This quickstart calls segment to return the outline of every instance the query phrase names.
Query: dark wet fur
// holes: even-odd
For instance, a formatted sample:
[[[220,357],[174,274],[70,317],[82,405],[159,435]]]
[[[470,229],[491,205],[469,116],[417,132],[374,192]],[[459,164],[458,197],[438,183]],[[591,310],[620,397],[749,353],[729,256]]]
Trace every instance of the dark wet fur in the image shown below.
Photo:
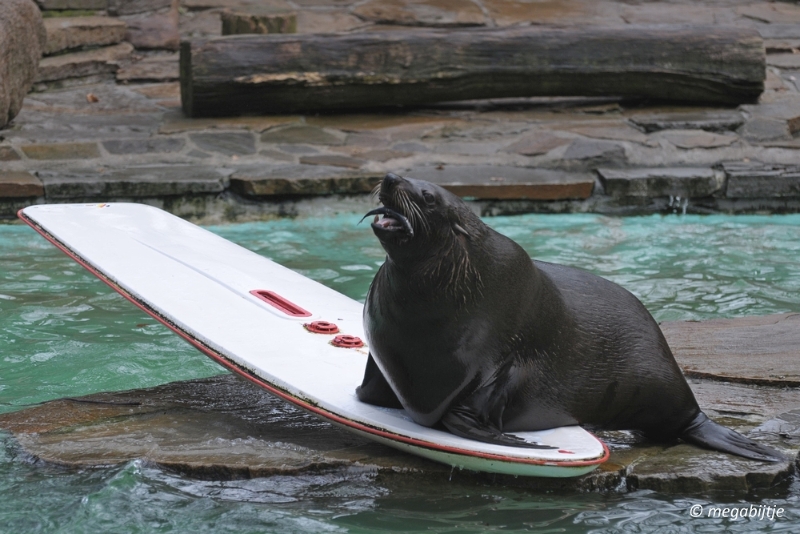
[[[761,461],[786,461],[784,455],[711,421],[702,413],[655,320],[636,297],[618,285],[580,269],[531,260],[517,244],[486,226],[460,199],[435,185],[388,175],[378,196],[386,208],[406,216],[413,229],[413,239],[398,231],[388,232],[372,225],[388,255],[369,290],[364,308],[365,329],[372,352],[358,396],[363,402],[395,407],[401,404],[415,421],[426,426],[444,426],[453,433],[472,439],[507,445],[520,445],[511,433],[580,424],[611,430],[637,430],[650,440],[671,441],[681,438],[697,445]]]

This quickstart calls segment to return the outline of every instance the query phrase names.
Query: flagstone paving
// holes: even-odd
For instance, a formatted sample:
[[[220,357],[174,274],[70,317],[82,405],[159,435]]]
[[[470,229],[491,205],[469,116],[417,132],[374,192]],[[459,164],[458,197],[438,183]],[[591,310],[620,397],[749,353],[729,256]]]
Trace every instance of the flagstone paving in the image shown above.
[[[791,3],[747,0],[652,2],[640,5],[610,0],[570,0],[532,3],[519,0],[329,0],[164,0],[127,3],[116,0],[39,0],[51,36],[34,91],[28,95],[20,114],[0,134],[0,182],[14,182],[23,171],[41,186],[0,188],[0,217],[11,218],[20,204],[56,201],[106,201],[120,174],[151,177],[129,191],[131,200],[163,203],[164,188],[157,184],[174,182],[171,169],[202,168],[232,178],[221,192],[207,190],[203,181],[182,181],[180,198],[198,208],[183,215],[196,219],[223,212],[258,217],[270,211],[270,204],[300,203],[312,195],[366,194],[387,171],[432,180],[474,200],[483,212],[553,211],[648,212],[671,210],[677,195],[688,212],[800,211],[797,167],[800,163],[800,23],[800,6]],[[416,27],[498,27],[516,24],[572,26],[664,23],[733,25],[755,28],[764,36],[767,53],[767,86],[758,103],[729,108],[678,105],[607,98],[554,97],[446,103],[424,107],[335,114],[188,119],[181,113],[177,55],[171,44],[137,45],[130,28],[150,26],[172,31],[166,21],[177,13],[176,31],[186,40],[221,35],[221,13],[231,9],[296,14],[296,32],[410,30]],[[98,181],[96,187],[72,187],[78,197],[50,196],[59,173],[63,183]],[[226,209],[236,204],[248,205],[245,211]]]

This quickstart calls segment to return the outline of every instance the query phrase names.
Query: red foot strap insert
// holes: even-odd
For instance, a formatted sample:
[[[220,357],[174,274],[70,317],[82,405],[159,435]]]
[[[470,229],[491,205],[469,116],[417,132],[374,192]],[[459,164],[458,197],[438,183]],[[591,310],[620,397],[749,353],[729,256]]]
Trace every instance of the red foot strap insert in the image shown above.
[[[308,317],[312,315],[310,312],[291,302],[283,297],[272,291],[264,290],[252,290],[250,293],[279,310],[288,315],[294,317]]]

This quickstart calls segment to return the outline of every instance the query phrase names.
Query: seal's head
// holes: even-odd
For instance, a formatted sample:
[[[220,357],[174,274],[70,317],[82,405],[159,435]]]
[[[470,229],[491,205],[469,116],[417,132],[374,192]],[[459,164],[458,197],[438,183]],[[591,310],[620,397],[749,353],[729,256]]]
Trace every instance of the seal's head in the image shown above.
[[[390,270],[395,281],[402,279],[407,283],[406,287],[433,298],[437,295],[447,294],[464,303],[483,286],[473,258],[475,254],[481,255],[481,242],[490,231],[459,197],[432,183],[398,176],[390,173],[386,175],[378,189],[378,198],[383,205],[367,213],[365,217],[373,215],[372,229],[389,257],[382,274],[387,275]]]
[[[406,258],[424,259],[424,250],[438,252],[444,246],[450,248],[455,242],[471,239],[480,233],[483,223],[464,203],[459,197],[436,185],[425,181],[406,178],[390,173],[385,176],[378,189],[378,198],[383,205],[367,213],[365,217],[375,215],[371,227],[389,256],[396,261]]]

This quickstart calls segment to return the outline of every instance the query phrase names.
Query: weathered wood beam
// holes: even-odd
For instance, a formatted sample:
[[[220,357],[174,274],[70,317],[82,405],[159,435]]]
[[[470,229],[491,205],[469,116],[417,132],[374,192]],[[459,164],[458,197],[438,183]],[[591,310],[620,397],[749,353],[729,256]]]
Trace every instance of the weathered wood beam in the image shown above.
[[[734,104],[755,101],[765,86],[765,52],[763,42],[756,30],[715,26],[681,27],[653,27],[543,29],[534,27],[494,29],[430,30],[382,33],[231,36],[181,43],[181,88],[184,113],[193,117],[264,113],[286,113],[420,104],[470,99],[535,96],[593,96],[606,95],[704,103]]]

